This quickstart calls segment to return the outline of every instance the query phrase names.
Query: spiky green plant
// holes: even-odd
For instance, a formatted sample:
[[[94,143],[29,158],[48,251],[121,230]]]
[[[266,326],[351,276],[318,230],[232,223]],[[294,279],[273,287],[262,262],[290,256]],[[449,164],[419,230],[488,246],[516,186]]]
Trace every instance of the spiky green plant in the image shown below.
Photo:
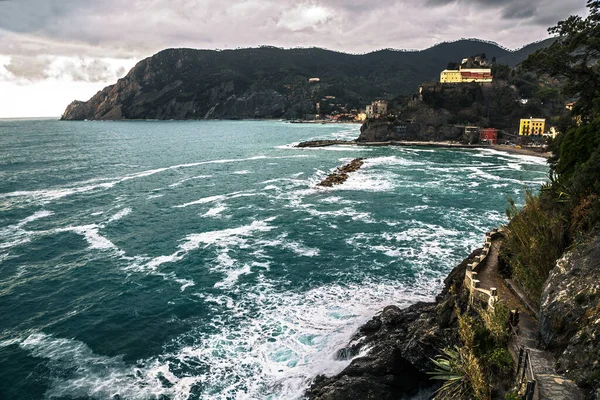
[[[436,391],[435,398],[437,400],[453,399],[458,400],[474,399],[479,400],[488,400],[490,397],[489,389],[478,361],[469,349],[455,346],[453,349],[448,348],[443,350],[443,354],[431,360],[435,365],[435,369],[428,373],[432,380],[438,380],[443,381],[442,386]]]

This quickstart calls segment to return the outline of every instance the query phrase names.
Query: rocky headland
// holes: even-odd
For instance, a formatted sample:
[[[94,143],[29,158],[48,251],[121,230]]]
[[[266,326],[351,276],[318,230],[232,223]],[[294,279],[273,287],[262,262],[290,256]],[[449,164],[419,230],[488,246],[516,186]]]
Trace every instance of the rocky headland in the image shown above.
[[[188,49],[167,49],[141,61],[125,76],[114,84],[103,89],[87,101],[74,101],[64,110],[61,120],[177,119],[313,119],[318,112],[316,104],[320,103],[320,111],[325,114],[336,110],[364,108],[365,99],[389,98],[414,92],[421,82],[436,79],[448,61],[448,54],[458,54],[465,57],[478,53],[486,53],[509,65],[516,65],[537,49],[549,45],[551,40],[527,46],[517,51],[509,51],[493,43],[476,40],[462,40],[452,43],[443,43],[422,51],[404,51],[382,50],[362,55],[347,54],[317,48],[287,49],[268,47],[217,51]]]

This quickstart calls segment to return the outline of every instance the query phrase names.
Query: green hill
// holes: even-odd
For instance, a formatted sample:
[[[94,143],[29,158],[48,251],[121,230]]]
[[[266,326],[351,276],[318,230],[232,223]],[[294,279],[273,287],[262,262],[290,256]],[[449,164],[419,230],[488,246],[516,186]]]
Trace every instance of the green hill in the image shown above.
[[[422,82],[436,80],[449,61],[461,59],[479,53],[486,53],[488,59],[496,58],[499,62],[514,65],[536,49],[540,44],[528,46],[518,51],[510,51],[494,43],[471,39],[439,44],[423,51],[382,50],[362,55],[347,54],[318,48],[296,49],[285,49],[266,47],[221,51],[184,49],[168,49],[139,62],[123,79],[99,92],[87,102],[74,102],[68,106],[62,118],[66,120],[99,119],[177,119],[300,118],[316,112],[316,104],[325,96],[335,96],[330,101],[337,107],[358,108],[377,98],[391,99],[399,95],[414,92]],[[308,78],[319,77],[319,83],[309,83]]]

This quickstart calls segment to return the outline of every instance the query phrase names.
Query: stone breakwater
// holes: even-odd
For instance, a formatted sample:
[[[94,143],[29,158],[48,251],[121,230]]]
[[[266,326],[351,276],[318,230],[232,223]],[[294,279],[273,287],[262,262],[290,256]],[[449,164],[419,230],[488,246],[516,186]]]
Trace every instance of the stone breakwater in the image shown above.
[[[317,185],[323,187],[331,187],[342,184],[349,178],[348,174],[356,171],[360,169],[364,164],[364,158],[358,158],[353,160],[345,166],[339,167],[336,171],[331,174],[324,180]]]
[[[342,145],[355,144],[355,142],[353,141],[339,140],[313,140],[315,141],[310,141],[302,142],[296,145],[295,147],[300,148],[306,148],[325,147],[335,145]]]

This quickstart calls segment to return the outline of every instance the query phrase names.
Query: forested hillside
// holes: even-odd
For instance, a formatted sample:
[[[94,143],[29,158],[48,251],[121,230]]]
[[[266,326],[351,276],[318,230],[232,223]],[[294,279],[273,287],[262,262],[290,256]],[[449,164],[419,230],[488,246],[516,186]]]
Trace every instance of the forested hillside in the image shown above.
[[[347,54],[317,48],[299,49],[284,49],[269,47],[220,51],[184,49],[168,49],[140,62],[124,77],[115,84],[104,89],[87,102],[74,101],[65,111],[62,119],[71,120],[94,119],[179,119],[302,118],[316,112],[316,103],[325,96],[334,96],[336,106],[348,109],[364,107],[368,102],[378,98],[391,99],[399,95],[414,92],[422,82],[439,79],[439,74],[450,61],[485,52],[489,60],[495,58],[498,63],[515,64],[541,46],[549,44],[552,40],[530,45],[514,53],[493,43],[476,40],[461,40],[453,43],[443,43],[422,51],[382,50],[362,55]],[[308,83],[309,78],[320,78],[319,82]]]

